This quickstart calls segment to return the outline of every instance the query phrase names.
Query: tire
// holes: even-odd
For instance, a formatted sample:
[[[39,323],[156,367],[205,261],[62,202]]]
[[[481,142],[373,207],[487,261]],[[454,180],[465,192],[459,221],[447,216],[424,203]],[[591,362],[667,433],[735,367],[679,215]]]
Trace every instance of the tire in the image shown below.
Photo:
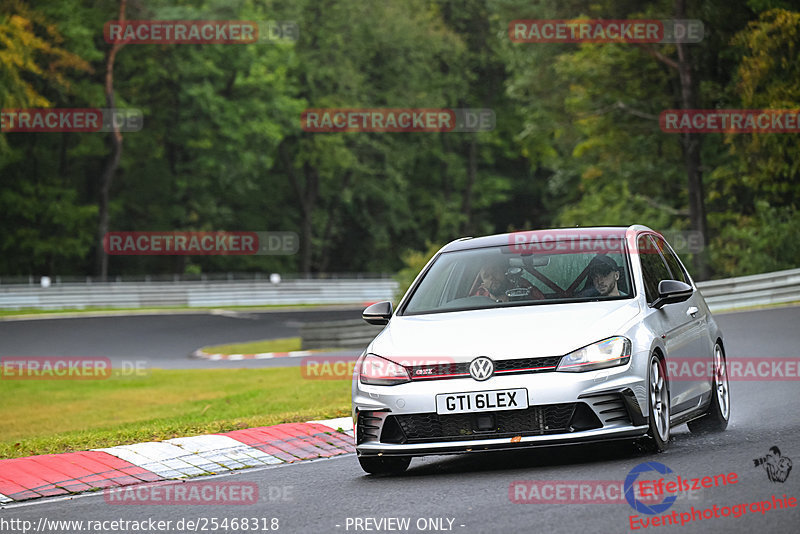
[[[670,418],[671,410],[666,368],[663,360],[654,354],[651,356],[648,368],[648,410],[649,430],[647,436],[643,441],[645,448],[652,452],[662,452],[668,448],[670,437]]]
[[[358,459],[362,469],[369,474],[399,474],[405,471],[408,467],[411,461],[411,456],[390,457],[382,456],[369,456],[365,457],[361,456]]]
[[[715,343],[714,352],[714,375],[712,385],[713,389],[711,402],[707,411],[702,417],[688,422],[688,429],[695,434],[700,434],[725,431],[730,417],[730,394],[728,376],[725,355],[720,345]]]

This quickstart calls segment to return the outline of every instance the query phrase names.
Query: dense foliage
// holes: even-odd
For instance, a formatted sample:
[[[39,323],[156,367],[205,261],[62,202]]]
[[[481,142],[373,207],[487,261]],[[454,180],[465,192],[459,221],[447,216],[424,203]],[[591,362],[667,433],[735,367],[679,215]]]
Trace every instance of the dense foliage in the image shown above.
[[[121,159],[109,183],[108,216],[110,230],[292,230],[302,236],[300,253],[293,256],[112,256],[108,274],[241,271],[322,272],[398,271],[406,262],[421,263],[429,246],[462,236],[557,226],[646,224],[660,230],[691,230],[685,146],[680,135],[661,132],[657,117],[662,110],[681,108],[679,72],[673,66],[679,56],[690,63],[697,107],[800,109],[800,10],[789,0],[651,0],[504,0],[278,1],[268,0],[147,0],[127,3],[127,19],[215,19],[296,21],[299,41],[242,45],[128,44],[117,52],[112,73],[116,106],[141,109],[146,117],[142,131],[123,134]],[[102,176],[113,150],[109,133],[0,133],[0,275],[96,274],[98,269]],[[704,134],[697,158],[708,225],[706,253],[693,259],[701,277],[747,274],[800,266],[800,246],[794,232],[800,223],[800,144],[796,134]],[[103,38],[103,23],[119,18],[119,2],[0,0],[0,108],[57,107],[106,107],[105,84],[111,47]],[[675,44],[512,44],[507,32],[510,20],[543,18],[668,19],[680,14],[703,21],[706,38],[680,52]],[[309,133],[300,128],[303,109],[329,107],[492,108],[496,115],[496,129],[479,133]]]

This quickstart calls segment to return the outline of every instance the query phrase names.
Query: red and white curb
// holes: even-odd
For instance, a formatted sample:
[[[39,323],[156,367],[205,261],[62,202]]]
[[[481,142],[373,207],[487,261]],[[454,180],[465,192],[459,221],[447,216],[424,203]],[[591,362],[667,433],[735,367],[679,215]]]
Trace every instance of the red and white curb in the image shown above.
[[[354,452],[352,419],[345,418],[303,423],[288,423],[267,427],[259,427],[217,434],[172,439],[159,442],[149,442],[78,452],[0,460],[0,505],[17,501],[153,482],[215,474],[251,467],[267,466],[335,456]]]
[[[354,437],[354,426],[352,416],[338,418],[325,420],[308,421],[309,424],[317,424],[325,426],[337,431],[349,435],[351,438]]]
[[[320,351],[301,351],[279,352],[274,352],[250,354],[217,354],[207,353],[198,349],[191,354],[191,357],[210,360],[241,360],[264,359],[290,357],[288,358],[309,356]]]

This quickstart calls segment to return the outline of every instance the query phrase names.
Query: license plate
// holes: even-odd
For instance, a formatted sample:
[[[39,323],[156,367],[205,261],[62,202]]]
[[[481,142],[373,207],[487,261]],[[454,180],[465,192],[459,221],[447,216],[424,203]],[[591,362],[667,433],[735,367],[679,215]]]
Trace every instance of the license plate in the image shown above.
[[[523,409],[528,408],[528,401],[527,388],[486,391],[460,393],[442,394],[436,395],[437,414],[450,414]]]

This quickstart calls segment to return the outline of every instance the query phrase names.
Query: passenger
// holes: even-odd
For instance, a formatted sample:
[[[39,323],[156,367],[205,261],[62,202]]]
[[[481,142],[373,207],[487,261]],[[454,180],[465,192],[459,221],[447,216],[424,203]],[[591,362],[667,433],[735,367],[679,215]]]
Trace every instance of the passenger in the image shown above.
[[[618,281],[620,276],[619,267],[613,259],[605,255],[598,255],[590,261],[588,271],[588,278],[592,285],[582,292],[580,296],[597,296],[610,297],[623,295],[618,288]]]

